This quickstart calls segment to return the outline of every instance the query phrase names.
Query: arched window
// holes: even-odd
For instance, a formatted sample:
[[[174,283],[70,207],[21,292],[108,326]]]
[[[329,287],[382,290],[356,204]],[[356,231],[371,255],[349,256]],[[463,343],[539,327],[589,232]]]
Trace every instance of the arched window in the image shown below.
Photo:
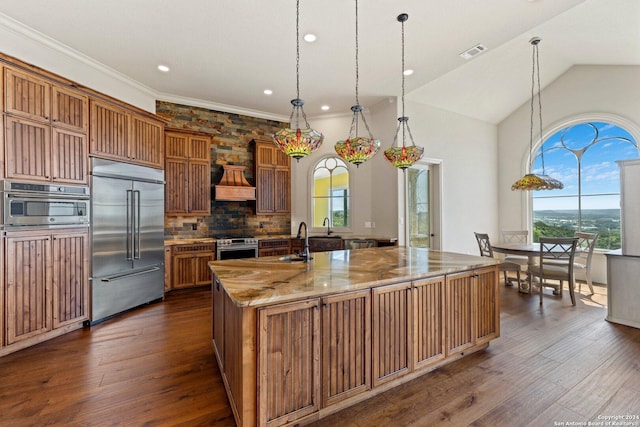
[[[351,217],[350,212],[350,201],[349,172],[346,163],[341,159],[337,157],[329,157],[320,160],[316,165],[313,172],[312,205],[312,227],[322,227],[326,217],[329,219],[329,223],[332,228],[346,228],[350,226]]]
[[[534,173],[542,173],[543,163],[546,174],[561,181],[565,185],[563,190],[545,190],[533,192],[533,240],[538,241],[538,236],[571,236],[577,231],[600,233],[595,248],[608,249],[620,249],[620,192],[619,167],[615,161],[639,157],[638,144],[629,133],[619,126],[601,122],[589,122],[570,126],[561,130],[548,138],[535,154],[533,168]]]

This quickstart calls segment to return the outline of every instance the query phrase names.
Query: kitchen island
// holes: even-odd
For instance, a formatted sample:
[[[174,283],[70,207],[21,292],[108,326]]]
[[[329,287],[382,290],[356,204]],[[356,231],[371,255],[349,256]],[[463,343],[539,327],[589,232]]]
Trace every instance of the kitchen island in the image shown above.
[[[240,426],[268,426],[306,424],[396,386],[470,353],[486,348],[490,340],[499,336],[498,261],[490,258],[404,247],[377,248],[314,253],[309,263],[295,261],[295,257],[271,257],[210,262],[213,300],[212,333],[214,349],[236,422]]]

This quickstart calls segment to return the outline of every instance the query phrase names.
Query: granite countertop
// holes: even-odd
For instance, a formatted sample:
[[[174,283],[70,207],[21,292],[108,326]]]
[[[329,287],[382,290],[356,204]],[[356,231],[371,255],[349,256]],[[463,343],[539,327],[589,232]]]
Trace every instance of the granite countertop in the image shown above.
[[[165,239],[163,244],[166,246],[186,244],[211,243],[215,243],[218,238],[212,237],[200,237],[196,238],[187,238]],[[339,237],[346,240],[353,239],[371,239],[381,241],[395,242],[398,239],[394,237],[374,236],[341,236]],[[283,234],[285,235],[269,235],[255,236],[258,240],[281,239],[291,239],[298,238],[294,235]],[[311,235],[308,237],[328,237],[325,235]]]
[[[310,263],[282,261],[279,256],[219,261],[209,261],[210,268],[217,276],[232,300],[240,307],[267,305],[369,288],[382,285],[396,283],[499,264],[499,260],[485,257],[438,251],[421,248],[393,247],[380,247],[353,251],[345,250],[313,253]]]

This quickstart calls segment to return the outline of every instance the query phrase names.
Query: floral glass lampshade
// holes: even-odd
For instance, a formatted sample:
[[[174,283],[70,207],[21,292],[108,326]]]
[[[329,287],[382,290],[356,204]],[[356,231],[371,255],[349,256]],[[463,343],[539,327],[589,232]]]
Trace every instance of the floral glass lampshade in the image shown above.
[[[409,118],[404,114],[405,108],[405,66],[404,51],[405,47],[404,36],[404,24],[408,19],[408,14],[404,13],[397,16],[397,21],[402,24],[402,56],[402,94],[401,98],[402,102],[402,116],[398,118],[398,124],[392,145],[384,151],[385,158],[395,167],[404,171],[421,159],[425,148],[415,145],[408,122]],[[402,136],[402,145],[397,147],[398,138],[401,132]],[[406,135],[408,134],[411,145],[406,145]]]
[[[513,184],[511,188],[513,190],[544,190],[563,189],[564,187],[562,183],[556,179],[552,178],[547,175],[542,175],[530,173],[525,175]]]
[[[299,34],[299,0],[296,3],[296,98],[290,101],[293,106],[290,118],[290,128],[284,128],[274,133],[273,138],[275,145],[282,151],[289,156],[294,158],[298,161],[317,149],[322,144],[323,138],[323,134],[310,127],[303,109],[304,102],[300,97],[299,59],[300,57]],[[300,122],[301,116],[306,127],[300,129]]]
[[[323,135],[319,132],[309,127],[302,106],[304,102],[300,99],[295,99],[291,101],[293,108],[291,120],[293,125],[293,117],[295,113],[296,118],[295,123],[297,128],[283,128],[277,131],[273,136],[274,142],[279,149],[289,156],[298,160],[308,155],[319,147],[322,143],[323,139]],[[299,114],[302,114],[305,123],[307,127],[302,129],[298,126],[299,118]]]
[[[335,150],[338,155],[345,160],[357,166],[373,157],[377,152],[380,146],[380,141],[373,138],[370,132],[368,138],[364,137],[354,136],[354,129],[357,129],[358,114],[362,115],[362,106],[356,105],[351,108],[354,113],[352,121],[351,130],[347,139],[338,141],[335,145]],[[366,126],[364,116],[361,117]]]
[[[533,140],[534,118],[534,101],[537,96],[538,110],[539,115],[538,120],[540,136],[542,139],[542,104],[540,94],[540,74],[539,67],[538,46],[541,40],[539,37],[533,37],[529,42],[532,46],[533,51],[532,60],[533,67],[532,68],[531,93],[530,110],[530,143],[529,151],[533,159]],[[540,148],[540,155],[542,166],[542,174],[537,174],[530,172],[526,174],[515,182],[511,187],[512,190],[531,190],[535,191],[542,190],[564,189],[564,185],[560,181],[545,174],[544,155],[544,143]],[[537,93],[536,90],[536,82],[537,84]]]

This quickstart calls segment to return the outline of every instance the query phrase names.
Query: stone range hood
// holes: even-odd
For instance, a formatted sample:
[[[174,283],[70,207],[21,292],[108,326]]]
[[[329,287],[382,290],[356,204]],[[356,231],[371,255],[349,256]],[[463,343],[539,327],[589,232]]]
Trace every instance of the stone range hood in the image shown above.
[[[223,165],[223,175],[219,183],[214,186],[214,197],[216,201],[239,201],[256,200],[256,189],[248,183],[244,175],[245,166],[231,165]]]

